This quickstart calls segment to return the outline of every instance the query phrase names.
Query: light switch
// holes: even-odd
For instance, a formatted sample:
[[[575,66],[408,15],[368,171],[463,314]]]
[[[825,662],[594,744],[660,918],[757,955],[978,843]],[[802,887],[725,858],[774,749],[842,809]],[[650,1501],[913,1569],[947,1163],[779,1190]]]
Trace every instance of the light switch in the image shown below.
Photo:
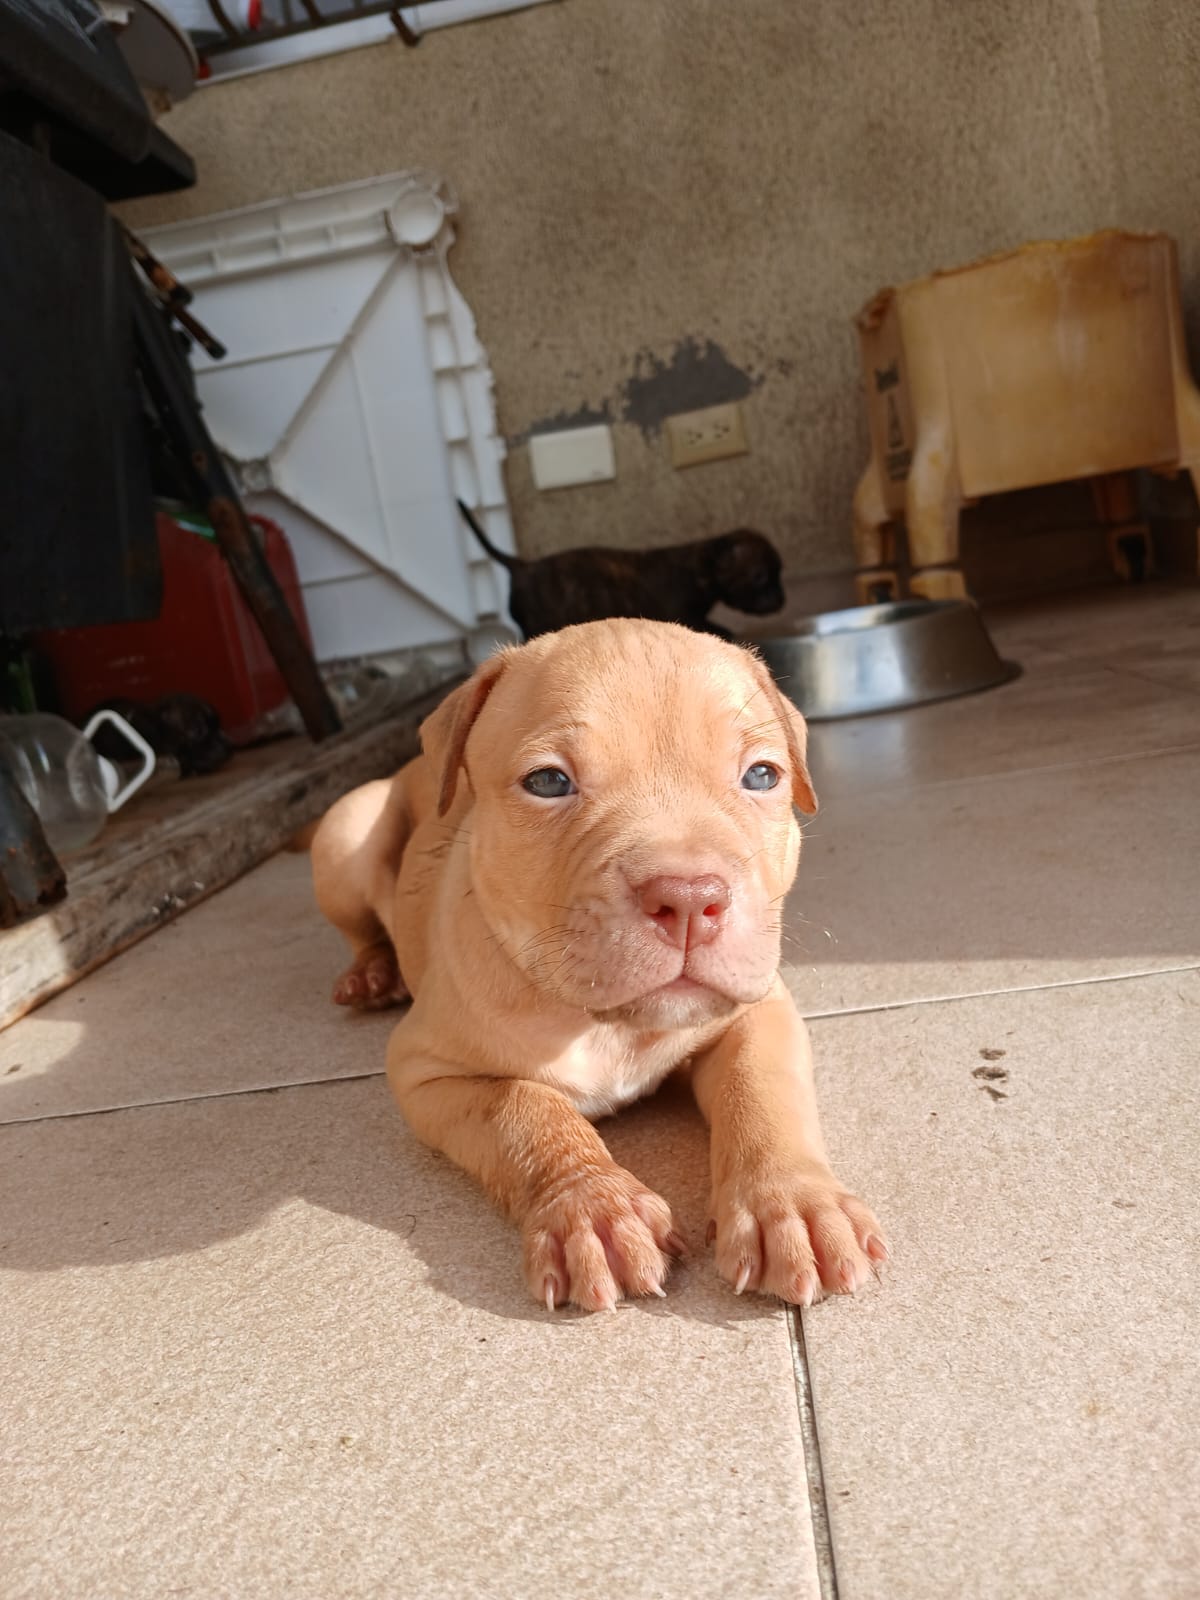
[[[530,462],[535,486],[539,491],[615,479],[615,463],[611,430],[605,423],[591,426],[532,436],[529,441]]]

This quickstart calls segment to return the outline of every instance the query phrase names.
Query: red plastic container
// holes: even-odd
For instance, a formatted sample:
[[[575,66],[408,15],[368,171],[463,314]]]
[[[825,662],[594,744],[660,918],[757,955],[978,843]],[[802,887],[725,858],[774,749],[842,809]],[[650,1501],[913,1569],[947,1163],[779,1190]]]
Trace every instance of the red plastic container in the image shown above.
[[[237,745],[254,739],[262,718],[288,700],[288,690],[215,542],[160,513],[157,523],[163,575],[163,605],[159,617],[151,621],[42,632],[32,642],[50,661],[64,713],[77,721],[99,701],[116,696],[147,702],[177,691],[196,694],[218,710],[223,731]],[[268,518],[251,517],[263,540],[266,558],[311,649],[311,639],[294,559],[284,532]]]

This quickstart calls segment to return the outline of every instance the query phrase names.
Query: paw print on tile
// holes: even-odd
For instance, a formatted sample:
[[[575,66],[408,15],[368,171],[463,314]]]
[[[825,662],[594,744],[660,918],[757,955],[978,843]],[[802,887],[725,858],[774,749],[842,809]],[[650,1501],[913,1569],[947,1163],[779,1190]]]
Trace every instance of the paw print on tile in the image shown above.
[[[979,1053],[984,1063],[973,1069],[972,1076],[978,1081],[978,1086],[994,1100],[998,1102],[1008,1098],[1007,1091],[999,1086],[1007,1083],[1009,1074],[1007,1069],[994,1064],[1006,1055],[1006,1051],[998,1048],[981,1047]]]

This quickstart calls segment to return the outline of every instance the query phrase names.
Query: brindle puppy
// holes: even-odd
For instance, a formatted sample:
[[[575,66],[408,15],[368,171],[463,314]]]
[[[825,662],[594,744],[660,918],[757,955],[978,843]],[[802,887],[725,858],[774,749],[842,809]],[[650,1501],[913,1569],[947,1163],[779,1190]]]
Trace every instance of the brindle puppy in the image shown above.
[[[460,500],[459,509],[485,551],[510,573],[510,613],[526,640],[574,624],[617,617],[634,617],[671,622],[730,639],[730,632],[707,618],[716,603],[756,616],[780,611],[785,599],[780,579],[782,561],[770,541],[757,532],[742,528],[716,537],[648,551],[629,551],[606,547],[584,547],[529,560],[504,553],[489,541],[470,509]]]

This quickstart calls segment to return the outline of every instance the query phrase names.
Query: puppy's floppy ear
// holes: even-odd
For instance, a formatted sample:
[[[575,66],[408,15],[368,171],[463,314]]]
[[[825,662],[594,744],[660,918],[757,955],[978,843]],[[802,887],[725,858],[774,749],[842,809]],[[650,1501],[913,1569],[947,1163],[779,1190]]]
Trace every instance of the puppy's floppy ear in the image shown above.
[[[470,678],[449,694],[420,726],[421,747],[438,774],[438,816],[444,816],[453,800],[469,734],[489,695],[507,666],[508,650],[502,650],[482,664]]]
[[[784,727],[789,755],[792,766],[793,800],[806,815],[815,815],[818,810],[818,803],[807,766],[807,724],[798,709],[779,691],[769,670],[761,658],[750,651],[753,672],[771,708]]]

